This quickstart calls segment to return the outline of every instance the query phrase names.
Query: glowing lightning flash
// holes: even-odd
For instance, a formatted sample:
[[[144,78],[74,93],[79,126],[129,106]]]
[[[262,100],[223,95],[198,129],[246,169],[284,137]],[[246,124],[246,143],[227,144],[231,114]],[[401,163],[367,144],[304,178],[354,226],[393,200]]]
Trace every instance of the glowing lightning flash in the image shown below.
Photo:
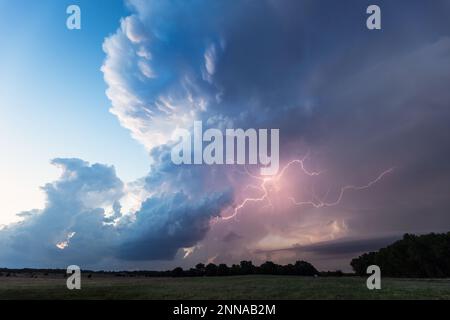
[[[299,166],[304,174],[312,177],[321,175],[324,172],[318,172],[308,171],[305,167],[304,162],[307,157],[306,155],[303,159],[296,159],[291,161],[284,166],[278,175],[271,177],[266,177],[256,176],[252,174],[245,168],[246,174],[252,178],[259,180],[262,183],[258,186],[252,185],[248,185],[245,189],[250,188],[259,189],[262,193],[262,195],[258,197],[249,197],[244,199],[241,203],[234,207],[232,215],[219,217],[222,220],[229,220],[236,217],[239,211],[248,204],[254,202],[268,202],[267,206],[272,206],[269,196],[269,190],[267,185],[270,183],[277,186],[279,182],[289,167],[295,164]],[[331,202],[327,202],[324,200],[328,197],[329,189],[322,200],[314,196],[315,200],[303,201],[298,201],[291,197],[287,198],[296,206],[306,206],[308,205],[317,208],[329,207],[338,205],[341,201],[346,191],[351,190],[362,190],[367,189],[381,180],[386,175],[393,172],[394,168],[390,168],[380,174],[377,178],[362,186],[347,185],[341,188],[339,195],[335,201]]]
[[[289,198],[294,204],[299,206],[304,205],[310,205],[316,208],[335,206],[339,204],[347,190],[362,190],[370,188],[373,185],[379,181],[386,175],[390,173],[395,169],[391,168],[383,172],[375,179],[367,184],[363,186],[355,186],[351,185],[342,187],[339,194],[338,199],[333,202],[326,202],[319,200],[321,201],[316,202],[310,201],[300,202],[296,201],[293,197],[289,197]]]

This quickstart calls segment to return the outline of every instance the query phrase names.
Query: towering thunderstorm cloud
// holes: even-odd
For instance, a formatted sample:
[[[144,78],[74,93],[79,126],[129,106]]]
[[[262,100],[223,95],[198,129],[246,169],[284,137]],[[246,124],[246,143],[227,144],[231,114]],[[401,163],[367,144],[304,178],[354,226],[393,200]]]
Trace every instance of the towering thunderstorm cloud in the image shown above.
[[[391,239],[405,232],[435,231],[449,224],[450,158],[450,21],[445,15],[449,8],[448,1],[436,0],[431,7],[423,0],[408,1],[408,10],[403,10],[401,1],[377,1],[383,9],[383,29],[371,32],[365,26],[365,2],[321,0],[239,1],[127,0],[131,14],[122,19],[117,30],[103,41],[105,59],[101,70],[108,88],[106,93],[111,102],[111,112],[149,152],[150,171],[148,175],[133,183],[124,183],[116,175],[113,167],[88,163],[78,159],[56,159],[52,162],[63,170],[61,178],[42,187],[48,198],[45,208],[21,214],[23,221],[0,230],[0,261],[7,266],[65,266],[72,263],[88,267],[163,267],[211,261],[231,263],[244,259],[288,261],[299,258],[309,259],[321,268],[347,268],[348,258],[387,238]],[[195,120],[202,121],[205,128],[280,128],[280,168],[287,168],[275,180],[260,180],[256,166],[174,165],[170,156],[176,128],[191,129]],[[421,12],[419,17],[407,12]]]

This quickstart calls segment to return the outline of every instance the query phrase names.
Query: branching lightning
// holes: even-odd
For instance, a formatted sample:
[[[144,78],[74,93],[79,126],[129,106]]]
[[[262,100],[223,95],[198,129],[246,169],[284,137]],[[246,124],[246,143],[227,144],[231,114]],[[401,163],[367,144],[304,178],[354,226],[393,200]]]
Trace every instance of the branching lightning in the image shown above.
[[[340,191],[339,195],[335,201],[331,202],[327,202],[324,200],[317,199],[319,200],[317,202],[311,201],[297,201],[292,197],[288,197],[294,204],[298,206],[305,205],[310,205],[316,208],[329,207],[338,205],[341,201],[344,195],[347,190],[362,190],[367,189],[382,179],[386,175],[392,172],[395,169],[391,168],[381,173],[376,179],[375,179],[363,186],[358,186],[350,185],[342,187]],[[326,196],[323,198],[326,199]]]
[[[304,158],[292,160],[288,163],[280,170],[279,174],[271,177],[264,177],[251,174],[245,167],[245,172],[241,172],[256,180],[260,181],[260,185],[255,185],[251,184],[246,186],[243,190],[252,189],[260,190],[261,195],[256,197],[248,197],[243,199],[239,204],[234,207],[231,215],[219,217],[220,219],[226,221],[234,218],[238,215],[239,211],[245,207],[250,203],[268,203],[263,207],[273,206],[269,197],[270,193],[268,186],[269,183],[277,188],[281,180],[289,168],[294,165],[298,165],[302,172],[306,175],[311,177],[320,176],[324,171],[308,171],[305,166],[305,161],[308,156],[307,154]],[[329,193],[329,188],[324,196],[320,197],[313,194],[312,199],[307,201],[298,201],[293,197],[286,197],[291,201],[293,205],[300,206],[311,206],[315,208],[331,207],[339,204],[342,200],[346,192],[350,190],[362,190],[367,189],[381,180],[385,176],[393,172],[395,168],[391,168],[384,171],[373,180],[362,186],[348,185],[341,188],[337,198],[333,201],[327,201]]]

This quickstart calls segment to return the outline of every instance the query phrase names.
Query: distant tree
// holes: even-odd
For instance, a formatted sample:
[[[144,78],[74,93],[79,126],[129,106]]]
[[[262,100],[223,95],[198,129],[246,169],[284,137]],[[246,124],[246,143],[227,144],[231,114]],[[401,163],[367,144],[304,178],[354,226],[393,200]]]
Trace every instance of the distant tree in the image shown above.
[[[284,266],[280,266],[282,269],[282,274],[287,275],[295,275],[295,266],[293,264],[289,264]]]
[[[171,273],[173,277],[179,277],[183,276],[183,269],[180,267],[176,267],[178,268],[173,269]]]
[[[319,273],[317,269],[311,264],[305,261],[297,261],[294,265],[294,271],[295,275],[307,276],[311,276],[318,275]]]
[[[326,271],[320,272],[320,276],[325,277],[341,277],[345,275],[346,275],[343,271],[339,270],[335,270],[337,271]],[[347,276],[351,275],[352,274],[347,274]]]
[[[240,262],[241,274],[245,275],[252,274],[253,274],[255,270],[255,268],[252,262],[253,261],[242,261]]]
[[[242,273],[242,269],[241,271],[240,265],[235,264],[234,263],[230,269],[230,274],[235,275],[241,275]]]
[[[217,275],[220,276],[225,276],[229,275],[230,271],[230,270],[226,264],[219,264],[218,268],[217,269]]]
[[[377,265],[381,268],[382,275],[396,277],[424,277],[428,278],[441,277],[450,277],[450,232],[442,234],[437,234],[433,233],[419,236],[410,234],[405,234],[402,239],[376,252],[366,253],[352,260],[350,264],[358,275],[366,275],[367,267],[371,265]]]
[[[204,275],[206,270],[205,268],[205,264],[201,263],[198,263],[195,267],[195,268],[198,272],[198,275]]]
[[[198,270],[202,270],[201,271],[205,269],[205,264],[201,263],[199,263],[194,267]]]
[[[259,267],[260,273],[274,275],[278,273],[278,266],[274,263],[271,261],[267,261],[264,263]]]
[[[241,261],[240,264],[233,264],[230,268],[225,264],[216,265],[211,263],[206,266],[200,262],[195,267],[188,270],[183,270],[180,266],[170,271],[148,271],[144,270],[136,271],[118,271],[114,272],[108,271],[95,271],[85,270],[83,274],[86,274],[87,278],[92,278],[97,274],[107,275],[119,277],[179,277],[211,276],[247,275],[256,274],[267,274],[290,275],[310,275],[318,271],[313,266],[306,262],[300,261],[295,264],[281,265],[275,264],[274,262],[268,261],[258,267],[253,265],[252,261]],[[66,269],[14,269],[0,268],[0,276],[12,277],[23,276],[29,276],[36,279],[38,275],[55,275],[67,278]]]
[[[370,253],[365,253],[359,257],[354,259],[350,263],[352,267],[356,274],[361,275],[366,275],[366,270],[368,266],[376,264],[375,263],[376,252],[368,252]]]
[[[184,275],[190,277],[195,277],[200,276],[202,275],[199,270],[198,270],[194,268],[190,268],[190,269],[184,272]]]
[[[209,263],[205,268],[205,275],[208,276],[216,276],[218,271],[218,267],[214,264],[213,263]]]

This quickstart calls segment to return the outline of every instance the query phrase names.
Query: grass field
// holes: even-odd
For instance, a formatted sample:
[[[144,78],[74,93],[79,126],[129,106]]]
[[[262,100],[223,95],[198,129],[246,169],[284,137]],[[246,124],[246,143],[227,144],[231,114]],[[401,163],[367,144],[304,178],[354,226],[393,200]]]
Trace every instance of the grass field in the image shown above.
[[[114,277],[82,278],[82,289],[71,291],[66,288],[65,279],[52,277],[44,278],[7,277],[0,278],[0,299],[450,299],[450,279],[425,280],[419,279],[382,279],[382,290],[371,291],[366,288],[365,279],[357,277],[325,278],[314,278],[290,276],[234,276],[229,277],[171,278],[124,278]]]

